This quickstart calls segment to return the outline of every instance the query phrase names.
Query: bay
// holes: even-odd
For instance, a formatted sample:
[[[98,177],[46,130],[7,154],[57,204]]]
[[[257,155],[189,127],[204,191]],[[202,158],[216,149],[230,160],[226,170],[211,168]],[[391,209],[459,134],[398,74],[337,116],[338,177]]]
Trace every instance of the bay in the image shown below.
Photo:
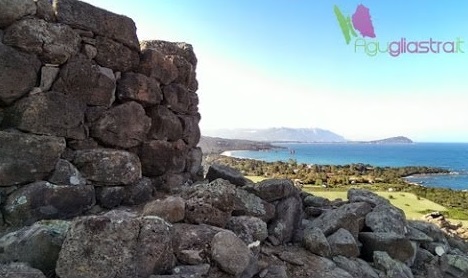
[[[468,143],[424,143],[402,144],[365,144],[343,143],[314,143],[310,144],[300,143],[278,143],[273,145],[285,148],[266,151],[229,151],[224,154],[240,158],[247,158],[271,162],[278,161],[287,161],[291,159],[295,160],[300,163],[313,164],[342,165],[357,163],[361,163],[384,167],[423,166],[438,167],[450,170],[452,174],[440,175],[436,175],[414,176],[405,178],[410,182],[418,183],[425,186],[442,187],[460,190],[468,190]]]

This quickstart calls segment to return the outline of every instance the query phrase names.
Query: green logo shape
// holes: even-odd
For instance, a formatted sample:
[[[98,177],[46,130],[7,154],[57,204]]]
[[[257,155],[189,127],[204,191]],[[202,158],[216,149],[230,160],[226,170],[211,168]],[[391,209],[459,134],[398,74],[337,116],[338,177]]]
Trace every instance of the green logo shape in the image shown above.
[[[346,17],[343,14],[340,10],[336,4],[334,7],[334,12],[336,16],[341,29],[347,45],[348,44],[349,44],[351,40],[351,36],[356,37],[357,37],[357,35],[352,24],[350,16]]]

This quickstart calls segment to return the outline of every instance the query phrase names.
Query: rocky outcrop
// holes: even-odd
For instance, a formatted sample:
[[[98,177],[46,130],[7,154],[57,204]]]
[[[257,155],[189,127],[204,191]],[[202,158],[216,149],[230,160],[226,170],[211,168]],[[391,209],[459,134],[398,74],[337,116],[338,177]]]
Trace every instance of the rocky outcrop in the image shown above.
[[[159,41],[138,42],[134,20],[76,0],[1,0],[0,29],[0,187],[9,187],[7,201],[0,204],[7,223],[21,226],[42,219],[67,218],[86,213],[96,202],[105,209],[123,205],[137,205],[152,199],[156,188],[171,191],[184,184],[201,179],[201,152],[196,146],[200,138],[196,70],[196,59],[191,44]],[[66,201],[71,203],[69,211],[64,208]],[[58,194],[63,194],[63,200],[59,200]]]

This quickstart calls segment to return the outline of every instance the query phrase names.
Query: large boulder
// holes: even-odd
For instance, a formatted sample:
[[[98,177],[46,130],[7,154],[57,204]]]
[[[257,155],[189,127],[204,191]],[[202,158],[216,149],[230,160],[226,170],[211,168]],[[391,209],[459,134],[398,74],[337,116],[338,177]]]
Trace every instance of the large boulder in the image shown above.
[[[362,244],[361,253],[362,257],[367,260],[371,260],[373,255],[377,251],[381,251],[385,252],[394,259],[408,264],[412,263],[416,254],[416,250],[408,239],[403,236],[392,233],[379,233],[363,232],[359,234],[359,240]]]
[[[164,106],[155,106],[150,109],[148,114],[151,119],[151,129],[149,133],[149,137],[153,139],[161,140],[176,141],[183,138],[183,128],[182,123],[178,117],[170,110]]]
[[[235,185],[240,187],[248,184],[248,180],[244,177],[240,171],[229,166],[216,163],[215,163],[210,166],[206,175],[206,180],[207,178],[210,182],[219,178],[226,180]]]
[[[119,100],[124,101],[136,101],[145,106],[152,106],[160,103],[162,99],[162,93],[159,85],[157,81],[142,74],[130,72],[125,72],[127,73],[123,73],[121,79],[118,80],[117,85],[117,96]]]
[[[373,255],[374,264],[376,268],[381,270],[385,273],[385,277],[392,278],[414,278],[411,270],[408,266],[401,262],[393,259],[386,252],[376,251]]]
[[[46,277],[40,270],[30,267],[28,264],[15,262],[16,263],[4,264],[0,264],[0,277],[5,278],[46,278]]]
[[[265,201],[270,202],[286,198],[295,195],[299,196],[300,190],[296,188],[291,180],[283,179],[268,179],[259,182],[254,186],[247,187],[246,190],[253,193],[258,196]]]
[[[224,231],[225,232],[220,232],[215,235],[211,243],[211,248],[212,258],[222,270],[228,273],[233,275],[238,276],[243,273],[249,264],[250,258],[252,254],[247,245],[232,232]]]
[[[212,261],[210,255],[211,253],[211,243],[214,236],[219,232],[224,230],[219,228],[207,225],[197,225],[182,223],[177,223],[173,225],[173,244],[174,252],[179,262],[183,264],[195,265]]]
[[[327,239],[330,245],[332,254],[335,256],[339,256],[339,255],[347,257],[358,257],[360,252],[356,241],[351,233],[345,229],[341,228],[340,229],[328,237]]]
[[[304,247],[312,253],[324,257],[330,257],[332,253],[331,252],[331,248],[329,243],[327,239],[323,233],[319,228],[306,228],[303,233],[303,243]]]
[[[61,68],[59,76],[52,87],[54,91],[68,94],[85,103],[92,106],[104,106],[109,107],[114,102],[115,98],[116,80],[112,70],[98,66],[91,61],[81,56],[76,56],[72,58]],[[72,1],[77,3],[80,1]]]
[[[159,51],[154,49],[143,49],[140,58],[140,63],[138,71],[139,72],[147,76],[155,79],[163,85],[167,85],[174,81],[178,76],[178,70],[171,59],[168,58],[163,54]]]
[[[125,151],[109,149],[90,149],[77,151],[73,163],[81,172],[84,176],[88,180],[99,185],[129,185],[138,181],[142,177],[140,160],[136,155]]]
[[[31,95],[16,102],[11,108],[6,110],[4,124],[18,129],[24,131],[42,135],[48,135],[64,137],[72,139],[86,139],[86,132],[84,124],[84,114],[86,107],[71,96],[56,92],[45,92]]]
[[[197,113],[193,114],[195,115],[179,115],[179,117],[182,123],[183,129],[183,139],[187,144],[190,147],[196,147],[198,144],[200,140],[201,136],[201,132],[199,127],[199,123],[201,119],[201,115]]]
[[[139,218],[132,214],[121,211],[111,211],[103,215],[97,216],[88,216],[75,219],[71,225],[59,255],[56,270],[57,275],[62,278],[79,277],[147,277],[154,273],[160,273],[168,271],[173,268],[174,264],[171,229],[168,223],[157,217],[147,217]]]
[[[349,202],[353,203],[356,202],[366,202],[370,204],[374,207],[378,205],[390,205],[390,202],[386,199],[377,195],[377,194],[371,191],[363,189],[355,189],[353,188],[349,190],[348,191],[347,195]]]
[[[165,55],[177,55],[182,57],[195,67],[197,64],[197,59],[195,55],[193,50],[193,46],[187,43],[183,42],[171,42],[160,40],[145,40],[147,41],[142,41],[140,45],[142,50],[149,49],[154,49],[159,51]]]
[[[1,0],[0,5],[2,8],[0,11],[0,28],[2,29],[7,26],[13,23],[17,20],[27,15],[34,15],[36,12],[36,5],[34,1],[28,0]]]
[[[404,214],[403,210],[390,205],[377,205],[371,212],[367,214],[365,222],[366,226],[370,228],[373,232],[381,232],[385,233],[388,232],[392,232],[399,235],[405,235],[408,231],[405,214]]]
[[[172,83],[171,85],[165,86],[163,90],[164,100],[163,104],[170,108],[170,109],[179,114],[187,114],[190,103],[189,94],[188,89],[181,85],[176,83]]]
[[[447,254],[442,260],[442,267],[445,271],[447,273],[453,277],[468,277],[468,257],[466,254],[460,255]]]
[[[8,105],[26,94],[36,85],[41,64],[35,55],[28,54],[18,51],[11,47],[5,45],[0,42],[0,62],[0,106],[4,105]],[[4,10],[4,4],[2,3],[2,8],[0,12],[1,14]],[[14,2],[9,0],[6,2]]]
[[[115,71],[125,72],[130,71],[134,69],[138,66],[139,60],[139,53],[120,43],[102,36],[97,36],[96,41],[97,54],[95,58],[98,64],[104,67],[109,68]]]
[[[0,240],[0,248],[2,251],[0,254],[0,263],[16,262],[17,261],[27,263],[32,267],[40,270],[49,277],[55,272],[56,262],[69,226],[69,222],[61,220],[49,220],[38,222],[31,226],[25,227],[17,231],[4,235]]]
[[[140,145],[145,139],[151,125],[151,119],[146,116],[144,108],[136,102],[131,101],[114,107],[103,114],[101,118],[94,123],[91,129],[91,135],[95,138],[101,141],[107,145],[123,148],[131,148]]]
[[[0,131],[0,186],[8,186],[18,184],[22,184],[42,179],[49,175],[53,170],[58,160],[65,149],[65,140],[61,138],[49,136],[40,136],[21,133],[12,133]]]
[[[30,225],[39,220],[44,219],[64,219],[76,216],[81,214],[92,207],[95,203],[95,196],[94,187],[90,185],[81,186],[59,185],[52,184],[48,182],[41,181],[24,186],[10,194],[5,202],[3,210],[5,221],[11,225],[18,226]]]
[[[154,189],[153,186],[152,181],[148,178],[143,177],[143,178],[136,182],[129,185],[121,186],[96,186],[96,200],[99,205],[105,208],[109,209],[123,205],[137,205],[145,203],[152,199]]]
[[[3,42],[4,44],[16,47],[26,52],[37,54],[44,63],[55,64],[63,64],[72,56],[78,53],[81,40],[80,36],[70,27],[63,24],[49,23],[44,20],[35,18],[27,18],[16,22],[8,27],[5,31]]]
[[[327,211],[323,213],[317,218],[312,221],[311,226],[319,228],[323,231],[326,236],[328,236],[337,231],[338,229],[343,228],[351,232],[356,239],[361,227],[360,223],[364,222],[365,217],[372,209],[371,205],[365,202],[358,202],[344,205],[336,209]]]
[[[86,184],[86,180],[75,166],[67,160],[59,159],[52,174],[48,179],[48,181],[54,184],[77,185],[82,186]]]
[[[166,173],[181,173],[185,170],[186,164],[186,156],[188,152],[188,149],[186,145],[183,141],[179,140],[175,142],[168,142],[156,140],[152,141],[146,142],[141,146],[140,157],[143,167],[143,174],[150,177],[162,175]]]
[[[240,216],[242,215],[258,217],[264,221],[267,222],[275,217],[276,208],[274,205],[263,200],[257,196],[244,190],[241,188],[237,187],[235,196],[234,201],[234,209],[232,213],[235,216]]]
[[[301,224],[302,214],[302,201],[299,196],[292,196],[287,198],[280,201],[279,202],[276,207],[276,216],[271,222],[268,227],[269,233],[269,238],[272,243],[276,245],[288,243],[292,241],[294,236]]]
[[[156,216],[160,217],[166,221],[171,223],[175,223],[184,220],[185,216],[185,200],[179,197],[170,196],[162,200],[155,200],[146,204],[143,210],[143,215],[149,215]]]
[[[268,233],[267,224],[259,218],[250,216],[232,216],[229,220],[225,228],[232,231],[241,239],[247,244],[250,244],[257,241],[262,242],[268,237]]]
[[[186,220],[190,223],[199,224],[203,223],[220,227],[224,227],[228,221],[234,208],[235,186],[222,179],[218,179],[208,184],[200,184],[184,189],[183,196],[186,200],[186,213],[185,211]]]
[[[122,15],[118,15],[108,11],[93,6],[84,2],[72,0],[54,0],[54,8],[57,19],[60,22],[71,26],[74,28],[82,29],[91,31],[96,34],[102,36],[106,36],[119,42],[137,51],[139,50],[139,42],[136,33],[136,26],[132,19]]]
[[[358,258],[349,258],[342,256],[333,256],[333,262],[339,267],[345,270],[349,273],[354,277],[367,278],[378,278],[380,277],[377,271],[371,267],[368,263]]]

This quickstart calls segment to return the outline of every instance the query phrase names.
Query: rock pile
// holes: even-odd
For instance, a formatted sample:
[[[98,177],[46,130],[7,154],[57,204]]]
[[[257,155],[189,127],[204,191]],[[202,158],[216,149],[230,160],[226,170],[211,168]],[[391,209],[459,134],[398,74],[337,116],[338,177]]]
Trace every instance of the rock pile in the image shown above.
[[[31,275],[21,277],[41,277],[37,273],[63,278],[76,277],[137,277],[164,278],[207,277],[319,277],[341,278],[362,277],[368,278],[389,277],[399,278],[412,277],[468,277],[468,243],[445,233],[433,224],[423,221],[408,221],[402,211],[391,205],[388,201],[369,191],[352,189],[348,193],[348,201],[332,201],[302,192],[293,185],[292,181],[274,179],[237,186],[226,180],[239,178],[235,170],[216,166],[211,175],[213,179],[182,187],[178,196],[171,195],[149,202],[142,209],[121,207],[101,214],[78,217],[70,221],[62,220],[42,220],[20,230],[4,235],[0,240],[0,261],[4,262],[0,270],[9,273],[18,273],[32,267]],[[227,179],[215,178],[216,173]]]
[[[135,24],[130,18],[112,13],[76,0],[1,0],[0,17],[0,206],[5,223],[15,226],[30,225],[41,219],[63,219],[81,215],[97,204],[105,208],[144,203],[152,198],[153,190],[163,188],[169,190],[182,184],[201,178],[201,150],[196,147],[200,137],[197,90],[198,86],[195,73],[197,60],[190,44],[159,41],[138,41]]]

